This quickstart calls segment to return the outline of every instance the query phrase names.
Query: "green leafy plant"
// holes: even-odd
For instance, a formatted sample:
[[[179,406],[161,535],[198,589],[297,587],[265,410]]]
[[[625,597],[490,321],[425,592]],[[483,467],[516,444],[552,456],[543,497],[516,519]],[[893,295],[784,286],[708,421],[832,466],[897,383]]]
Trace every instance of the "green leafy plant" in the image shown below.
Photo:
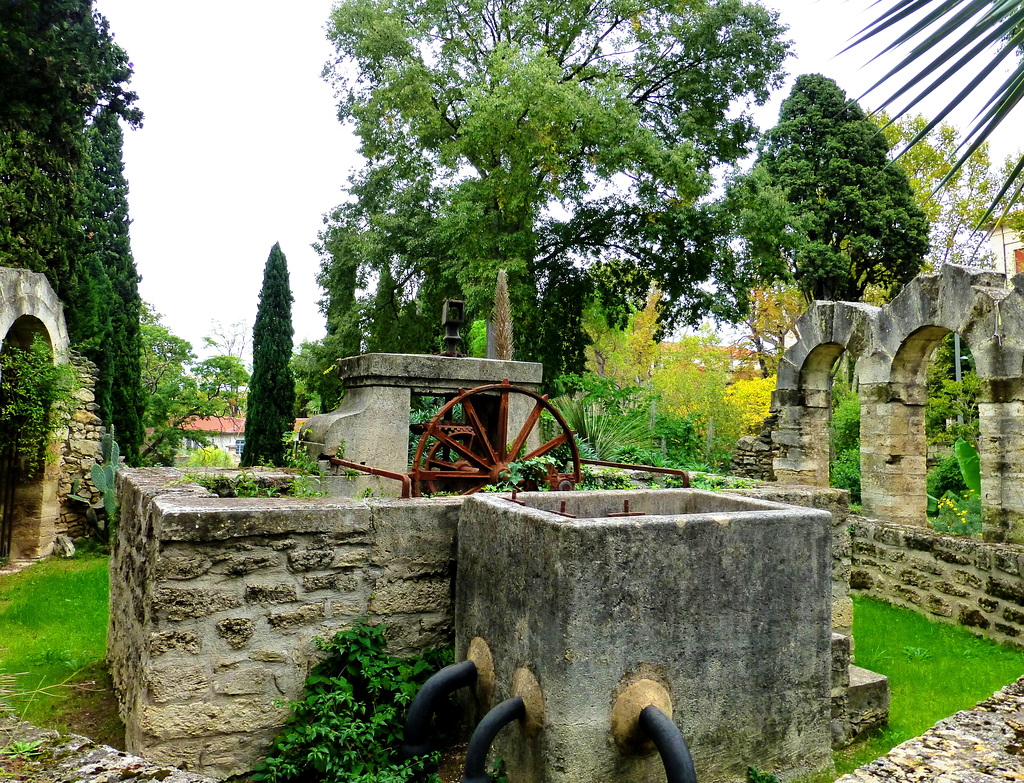
[[[251,778],[255,782],[316,781],[324,782],[393,783],[422,779],[428,762],[437,760],[424,757],[400,763],[394,758],[402,740],[404,715],[416,692],[431,674],[451,660],[451,651],[429,651],[415,660],[396,659],[387,653],[383,626],[369,624],[364,617],[351,630],[341,631],[331,641],[317,640],[327,657],[307,677],[305,697],[290,704],[293,711],[280,735],[275,739],[266,760],[258,765]],[[439,781],[437,775],[429,775],[428,781]]]
[[[90,498],[79,493],[80,479],[74,480],[68,499],[87,504],[86,520],[96,536],[105,544],[109,539],[111,526],[116,523],[118,506],[115,481],[116,472],[121,467],[119,447],[111,432],[101,438],[101,461],[93,464],[90,473],[91,481],[101,496],[99,503],[93,504]]]
[[[322,497],[328,494],[322,487],[321,481],[318,477],[304,474],[292,478],[289,488],[289,495],[293,497]]]
[[[197,449],[189,455],[186,464],[190,467],[232,467],[233,463],[230,455],[224,450],[216,446],[211,445]]]
[[[42,746],[42,740],[36,740],[34,741],[13,741],[4,747],[0,749],[0,757],[10,758],[12,759],[16,758],[28,760],[35,758],[43,754]]]
[[[967,488],[977,493],[981,493],[980,464],[978,452],[970,443],[962,439],[958,439],[954,445],[954,452]]]
[[[951,492],[947,492],[936,504],[937,515],[932,519],[932,526],[936,531],[974,537],[980,537],[982,532],[982,513],[980,495],[972,490],[968,490],[959,496]]]
[[[48,448],[56,431],[65,426],[68,422],[77,381],[75,370],[67,363],[55,364],[51,349],[45,340],[37,334],[28,350],[8,344],[0,355],[0,449],[12,446],[27,460],[26,473],[32,476],[42,461],[51,462],[58,456],[54,450]]]
[[[763,772],[756,767],[750,766],[747,771],[747,777],[748,783],[779,783],[777,777],[771,774]]]

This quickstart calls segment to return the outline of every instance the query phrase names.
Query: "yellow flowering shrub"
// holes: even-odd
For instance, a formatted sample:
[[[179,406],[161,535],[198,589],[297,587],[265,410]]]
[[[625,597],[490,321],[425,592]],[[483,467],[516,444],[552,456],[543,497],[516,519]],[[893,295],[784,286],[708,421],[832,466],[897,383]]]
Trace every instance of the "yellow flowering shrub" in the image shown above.
[[[740,424],[743,434],[757,434],[769,413],[771,400],[771,394],[776,384],[776,376],[771,376],[767,378],[760,378],[737,380],[728,387],[725,394],[727,403],[738,411],[740,418]]]

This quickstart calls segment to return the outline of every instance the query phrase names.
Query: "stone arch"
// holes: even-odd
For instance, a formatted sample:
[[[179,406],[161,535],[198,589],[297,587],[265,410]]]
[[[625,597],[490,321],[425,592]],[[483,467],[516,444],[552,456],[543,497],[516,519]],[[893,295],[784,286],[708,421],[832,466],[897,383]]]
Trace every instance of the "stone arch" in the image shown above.
[[[1010,288],[1001,274],[948,265],[938,274],[915,278],[889,305],[867,311],[862,304],[815,302],[798,322],[799,340],[785,355],[786,374],[780,371],[773,407],[790,428],[775,435],[778,445],[826,442],[803,472],[779,470],[784,453],[775,459],[778,480],[828,485],[827,442],[819,409],[832,399],[817,399],[805,391],[821,385],[814,379],[821,371],[809,358],[839,342],[858,357],[858,393],[861,403],[861,454],[863,510],[866,515],[907,525],[926,525],[925,504],[926,449],[924,423],[926,365],[933,350],[947,333],[958,332],[972,351],[982,386],[979,402],[984,534],[990,540],[1024,541],[1024,377],[1024,274],[1014,278]],[[848,333],[851,308],[860,313],[860,339],[843,342],[835,337]]]
[[[36,335],[44,336],[51,349],[55,363],[67,362],[69,357],[69,340],[61,303],[43,274],[18,269],[0,268],[0,331],[3,346],[14,345],[22,348],[30,346]],[[49,463],[44,465],[30,478],[17,481],[10,493],[0,493],[0,503],[11,505],[10,512],[4,517],[9,531],[10,550],[7,554],[13,560],[28,560],[46,556],[52,551],[59,514],[57,493],[60,470],[59,464]]]

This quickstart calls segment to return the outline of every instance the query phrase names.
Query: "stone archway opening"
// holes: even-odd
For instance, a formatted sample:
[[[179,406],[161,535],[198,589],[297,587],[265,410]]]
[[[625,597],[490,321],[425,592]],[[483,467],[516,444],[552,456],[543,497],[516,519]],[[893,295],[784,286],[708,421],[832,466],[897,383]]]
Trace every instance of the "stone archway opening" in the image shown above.
[[[15,561],[33,560],[48,555],[52,549],[59,512],[57,493],[59,478],[59,466],[55,459],[47,459],[43,453],[28,454],[13,440],[0,453],[0,557]],[[49,352],[51,362],[56,362],[51,336],[44,323],[34,315],[21,315],[15,319],[3,340],[3,351],[19,350],[28,352],[39,339]]]

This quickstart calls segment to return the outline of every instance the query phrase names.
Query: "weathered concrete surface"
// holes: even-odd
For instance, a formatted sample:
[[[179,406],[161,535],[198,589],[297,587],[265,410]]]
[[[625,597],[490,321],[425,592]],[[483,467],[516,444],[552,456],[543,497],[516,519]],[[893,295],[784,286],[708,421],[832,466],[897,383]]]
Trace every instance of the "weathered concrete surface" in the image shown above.
[[[28,759],[0,757],[0,778],[37,783],[79,783],[85,781],[96,783],[144,783],[148,781],[160,781],[164,783],[212,783],[211,779],[148,761],[107,746],[99,745],[84,737],[72,734],[63,735],[55,731],[40,729],[0,713],[0,751],[15,743],[40,743],[35,747],[39,752]]]
[[[664,770],[657,756],[627,756],[616,751],[610,736],[612,706],[620,692],[638,679],[652,679],[670,692],[675,717],[691,749],[700,781],[744,780],[748,765],[789,776],[825,768],[831,763],[830,714],[831,666],[830,631],[831,519],[827,512],[693,490],[628,493],[631,509],[651,516],[570,519],[493,497],[471,496],[464,503],[458,538],[459,577],[456,587],[456,656],[464,656],[471,639],[480,636],[491,646],[497,679],[495,702],[509,697],[513,670],[525,666],[535,674],[543,693],[547,723],[536,739],[524,739],[515,726],[499,734],[496,752],[506,760],[513,783],[644,782],[664,781]],[[621,508],[608,493],[541,493],[518,496],[533,507],[566,500],[568,513],[586,513],[598,506]]]
[[[1024,274],[1007,281],[1000,275],[946,264],[938,275],[917,276],[892,302],[882,308],[847,302],[815,302],[796,324],[801,339],[788,349],[780,365],[772,409],[779,421],[772,438],[778,451],[773,464],[778,481],[828,486],[828,423],[831,400],[829,383],[831,366],[844,350],[856,357],[861,407],[862,506],[865,515],[898,524],[925,526],[926,447],[924,425],[928,357],[948,333],[956,331],[974,356],[981,385],[979,404],[984,537],[990,541],[1024,542]]]
[[[313,637],[329,638],[367,613],[387,626],[390,652],[403,657],[452,643],[451,585],[454,575],[454,538],[461,499],[356,501],[348,498],[218,498],[174,469],[124,470],[118,472],[121,518],[111,562],[108,656],[130,750],[151,760],[221,778],[250,770],[283,724],[288,711],[275,703],[299,698],[305,677],[319,656]]]
[[[960,712],[939,722],[921,736],[903,743],[885,755],[838,779],[837,783],[1000,783],[1024,779],[1024,680],[1018,680],[977,705],[974,709]]]

